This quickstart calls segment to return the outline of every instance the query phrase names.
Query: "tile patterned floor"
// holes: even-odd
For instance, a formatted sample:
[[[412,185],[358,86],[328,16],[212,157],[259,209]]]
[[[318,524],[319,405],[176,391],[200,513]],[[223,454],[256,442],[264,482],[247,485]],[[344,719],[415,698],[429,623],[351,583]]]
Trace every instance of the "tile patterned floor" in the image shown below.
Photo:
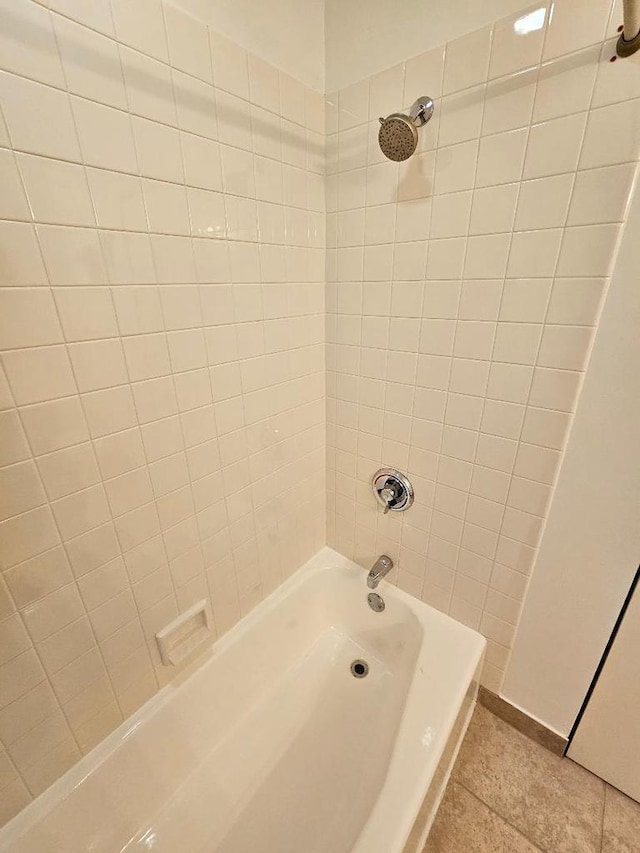
[[[479,705],[474,714],[445,795],[423,853],[640,853],[640,806],[569,759],[562,759],[532,741]]]

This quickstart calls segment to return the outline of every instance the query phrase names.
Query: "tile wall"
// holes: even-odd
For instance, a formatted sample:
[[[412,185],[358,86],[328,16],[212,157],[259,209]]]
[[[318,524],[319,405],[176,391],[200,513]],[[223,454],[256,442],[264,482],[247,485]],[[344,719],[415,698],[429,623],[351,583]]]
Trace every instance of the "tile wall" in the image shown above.
[[[0,64],[0,507],[0,821],[7,820],[154,693],[167,677],[154,646],[154,632],[202,597],[210,599],[217,634],[224,632],[324,543],[325,395],[324,309],[324,98],[169,5],[156,0],[48,0],[0,0]]]
[[[196,600],[209,597],[219,635],[324,543],[325,363],[327,384],[329,544],[367,566],[382,551],[394,556],[399,586],[483,632],[490,639],[484,683],[498,690],[556,479],[636,169],[640,139],[640,64],[610,60],[620,15],[607,0],[545,2],[328,96],[324,99],[161,0],[0,1],[0,177],[0,820],[7,820],[156,691],[165,680],[153,639],[155,631]],[[399,167],[383,158],[376,145],[377,119],[424,95],[436,98],[436,117],[420,133],[418,153]],[[381,515],[370,494],[369,477],[382,464],[404,468],[416,485],[416,505],[401,518]]]
[[[328,536],[330,545],[368,567],[381,552],[397,561],[396,582],[404,589],[481,632],[489,639],[484,684],[499,690],[570,427],[637,166],[640,138],[640,60],[611,60],[621,13],[609,0],[544,2],[327,96],[327,188]],[[435,119],[419,132],[418,153],[399,166],[383,158],[377,146],[377,118],[409,106],[422,94],[436,99]],[[381,465],[398,467],[410,475],[416,490],[416,503],[404,516],[383,515],[371,495],[370,477]]]

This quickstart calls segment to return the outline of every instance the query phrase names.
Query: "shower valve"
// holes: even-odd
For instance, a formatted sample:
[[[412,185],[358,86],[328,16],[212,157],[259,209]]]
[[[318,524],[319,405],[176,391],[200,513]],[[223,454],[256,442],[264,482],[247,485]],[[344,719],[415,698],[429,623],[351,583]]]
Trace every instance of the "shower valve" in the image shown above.
[[[375,473],[372,479],[372,485],[375,497],[384,508],[385,515],[389,510],[396,512],[406,510],[412,505],[414,498],[413,488],[407,477],[401,472],[395,469],[387,468],[382,468]]]

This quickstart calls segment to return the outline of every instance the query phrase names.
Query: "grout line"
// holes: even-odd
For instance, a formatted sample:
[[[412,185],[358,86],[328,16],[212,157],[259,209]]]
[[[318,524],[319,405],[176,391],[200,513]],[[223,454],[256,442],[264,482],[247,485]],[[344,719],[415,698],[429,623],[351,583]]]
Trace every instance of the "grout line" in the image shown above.
[[[604,853],[604,840],[605,822],[607,807],[607,803],[609,786],[605,781],[604,783],[602,810],[601,830],[600,849],[600,853]]]
[[[453,781],[461,787],[478,802],[491,812],[500,822],[506,825],[515,832],[520,837],[529,843],[534,849],[540,853],[552,853],[552,851],[546,851],[533,842],[534,841],[508,819],[497,811],[483,799],[480,795],[476,793],[458,778],[452,776]]]

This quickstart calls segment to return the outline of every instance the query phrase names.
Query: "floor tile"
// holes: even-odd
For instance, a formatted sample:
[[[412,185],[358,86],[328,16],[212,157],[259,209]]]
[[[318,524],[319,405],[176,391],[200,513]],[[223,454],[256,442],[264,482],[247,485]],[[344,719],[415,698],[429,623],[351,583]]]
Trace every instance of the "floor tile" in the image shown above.
[[[604,826],[602,849],[602,853],[640,853],[640,804],[636,802],[610,786],[607,785],[605,799]]]
[[[475,712],[454,770],[454,777],[505,820],[546,853],[600,853],[604,797],[604,782],[569,760],[560,758],[527,738],[479,705]]]
[[[449,784],[428,838],[424,853],[539,853],[538,849],[519,833],[500,818],[478,799],[453,780]]]

